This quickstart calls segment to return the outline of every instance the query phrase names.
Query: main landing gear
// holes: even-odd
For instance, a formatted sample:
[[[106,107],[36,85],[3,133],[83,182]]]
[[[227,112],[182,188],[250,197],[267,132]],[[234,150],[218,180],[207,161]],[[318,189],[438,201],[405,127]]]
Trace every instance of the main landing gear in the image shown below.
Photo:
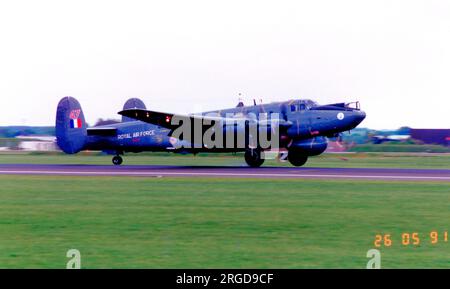
[[[261,156],[261,151],[257,149],[249,149],[245,151],[245,160],[247,164],[251,167],[255,167],[253,168],[259,167],[264,163],[264,159]]]
[[[296,167],[302,166],[306,163],[308,159],[307,156],[306,156],[294,151],[289,151],[287,158],[290,163],[294,166],[298,166]]]
[[[123,158],[121,156],[117,155],[118,156],[114,156],[112,159],[112,163],[117,166],[122,164],[123,162]]]
[[[261,156],[261,150],[257,149],[249,149],[245,151],[245,160],[246,162],[249,166],[254,168],[259,167],[264,163],[264,159]],[[303,166],[307,161],[308,159],[309,158],[300,152],[292,150],[291,149],[288,153],[287,158],[290,163],[294,166],[298,167]]]

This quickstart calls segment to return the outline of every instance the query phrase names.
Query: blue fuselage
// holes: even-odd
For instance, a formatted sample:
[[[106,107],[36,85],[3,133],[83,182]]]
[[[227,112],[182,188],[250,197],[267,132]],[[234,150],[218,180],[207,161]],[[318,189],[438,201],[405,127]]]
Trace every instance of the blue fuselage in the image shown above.
[[[353,129],[365,118],[365,113],[357,109],[351,109],[347,107],[325,106],[319,106],[309,101],[298,100],[294,101],[234,108],[202,113],[204,115],[214,115],[224,117],[248,117],[251,113],[258,118],[261,113],[271,114],[276,113],[279,119],[283,120],[287,124],[281,136],[280,148],[285,148],[293,143],[300,146],[309,144],[309,140],[316,143],[324,142],[326,147],[326,137],[332,137],[339,133]],[[114,154],[128,152],[157,151],[174,151],[173,143],[175,140],[171,138],[170,129],[140,121],[131,121],[107,126],[92,128],[99,131],[92,133],[88,132],[88,137],[85,149],[108,151]],[[222,149],[201,148],[201,149],[182,150],[188,152],[211,151],[243,151],[243,149],[234,148]],[[114,128],[114,134],[107,129]],[[106,133],[100,133],[103,128]]]
[[[139,121],[132,121],[115,124],[113,125],[116,130],[116,134],[112,135],[98,135],[100,134],[90,135],[88,130],[88,137],[86,149],[91,150],[116,151],[129,152],[156,151],[164,151],[171,146],[170,142],[169,129],[146,123]],[[109,126],[96,127],[99,128],[109,128]]]

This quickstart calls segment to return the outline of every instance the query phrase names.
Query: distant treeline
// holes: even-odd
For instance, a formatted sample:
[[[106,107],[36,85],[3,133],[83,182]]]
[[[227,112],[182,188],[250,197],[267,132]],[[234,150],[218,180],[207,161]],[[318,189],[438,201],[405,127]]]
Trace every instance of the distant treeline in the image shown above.
[[[24,136],[43,135],[47,135],[54,136],[55,134],[55,129],[53,126],[45,127],[22,126],[21,126],[9,126],[5,127],[0,127],[0,138],[13,138],[19,136]]]
[[[376,135],[380,136],[399,135],[410,135],[410,127],[402,127],[396,130],[376,130],[365,128],[357,128],[348,132],[342,133],[342,140],[347,143],[364,144],[370,142],[372,137]]]
[[[52,126],[5,126],[1,127],[0,125],[0,138],[14,138],[18,136],[29,136],[40,135],[55,136],[55,128]],[[120,122],[120,120],[114,119],[103,119],[99,118],[94,126],[107,125],[118,123]],[[86,127],[91,127],[88,123]]]

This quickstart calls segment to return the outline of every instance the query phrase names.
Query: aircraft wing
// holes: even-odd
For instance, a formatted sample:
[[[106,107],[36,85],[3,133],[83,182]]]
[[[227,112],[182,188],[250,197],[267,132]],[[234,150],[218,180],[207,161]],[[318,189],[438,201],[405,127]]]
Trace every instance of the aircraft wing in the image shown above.
[[[159,126],[173,130],[183,123],[178,123],[178,120],[184,121],[191,120],[189,121],[197,120],[201,121],[205,120],[214,121],[218,121],[226,120],[226,118],[221,117],[197,115],[180,115],[176,114],[153,111],[146,110],[140,109],[129,109],[118,112],[120,115],[124,116]],[[176,118],[174,119],[176,124],[172,124],[172,119]]]
[[[243,121],[249,121],[255,124],[267,124],[267,120],[259,122],[255,120],[248,118],[226,118],[219,116],[187,115],[179,115],[175,114],[152,111],[141,109],[129,109],[118,112],[120,115],[124,116],[159,126],[173,130],[180,126],[183,123],[178,123],[178,120],[187,121],[187,120],[194,121],[192,120],[205,121],[222,121],[226,122],[228,121],[232,122]],[[288,121],[280,120],[272,120],[271,122],[277,121],[280,126],[288,127],[293,124]],[[176,118],[175,124],[172,124],[172,119]]]

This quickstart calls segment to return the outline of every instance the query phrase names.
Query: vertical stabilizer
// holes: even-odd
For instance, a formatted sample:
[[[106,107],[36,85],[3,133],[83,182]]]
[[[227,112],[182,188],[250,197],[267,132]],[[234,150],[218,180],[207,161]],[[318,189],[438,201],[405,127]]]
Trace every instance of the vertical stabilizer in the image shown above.
[[[128,100],[127,100],[125,104],[124,105],[123,110],[132,109],[146,109],[146,106],[143,101],[137,98],[132,98]],[[122,116],[122,122],[125,122],[136,121],[136,119],[134,119],[124,116]]]
[[[84,114],[79,102],[74,97],[64,97],[59,103],[57,108],[56,123],[56,133],[57,143],[61,150],[68,154],[73,154],[77,153],[83,149],[87,142],[87,129]]]

